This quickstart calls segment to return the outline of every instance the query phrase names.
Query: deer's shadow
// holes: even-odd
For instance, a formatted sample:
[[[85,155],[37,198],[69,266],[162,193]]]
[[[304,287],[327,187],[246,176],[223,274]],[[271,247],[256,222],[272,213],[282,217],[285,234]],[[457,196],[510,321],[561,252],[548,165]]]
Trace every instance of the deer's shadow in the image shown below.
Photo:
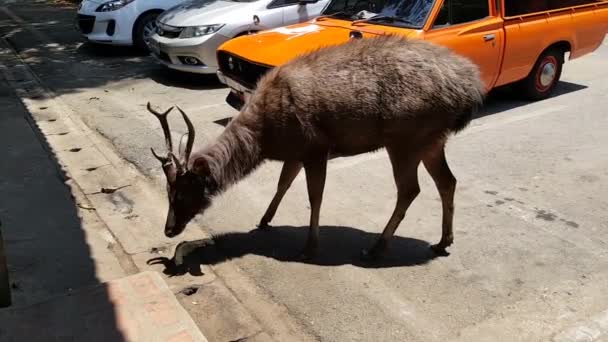
[[[379,260],[367,261],[361,259],[360,254],[362,249],[371,247],[379,235],[348,227],[334,226],[320,227],[320,246],[318,254],[314,259],[304,260],[297,258],[304,247],[308,232],[308,227],[277,226],[264,229],[255,229],[248,232],[234,232],[213,234],[211,239],[191,241],[184,241],[176,246],[174,255],[171,259],[163,257],[149,259],[148,264],[163,264],[165,268],[164,273],[170,276],[176,276],[188,273],[195,276],[202,276],[201,265],[213,265],[251,254],[262,256],[285,262],[295,262],[325,266],[335,266],[347,264],[365,268],[382,268],[420,265],[428,262],[438,256],[431,250],[428,242],[418,239],[396,236],[392,238],[389,251],[385,257]]]

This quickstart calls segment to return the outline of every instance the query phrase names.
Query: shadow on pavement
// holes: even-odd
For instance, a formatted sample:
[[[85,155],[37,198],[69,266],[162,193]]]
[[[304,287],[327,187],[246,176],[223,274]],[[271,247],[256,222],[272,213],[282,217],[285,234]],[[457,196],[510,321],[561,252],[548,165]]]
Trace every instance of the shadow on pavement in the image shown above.
[[[537,102],[523,100],[515,88],[511,85],[494,89],[488,96],[485,103],[485,108],[473,118],[475,119],[496,114],[513,109],[536,103]],[[556,97],[582,90],[587,88],[587,86],[564,81],[560,81],[556,87],[553,94],[550,98]]]
[[[147,57],[147,53],[143,51],[133,47],[125,46],[114,46],[110,45],[98,44],[88,42],[84,42],[78,45],[76,52],[80,54],[84,57],[100,59],[115,59],[139,57]]]
[[[2,110],[0,117],[0,144],[2,151],[2,161],[0,165],[0,217],[10,280],[12,306],[0,310],[0,341],[33,341],[62,339],[75,340],[122,340],[122,333],[118,328],[112,302],[109,298],[105,285],[101,285],[96,273],[96,266],[89,247],[90,239],[86,236],[80,216],[70,190],[64,181],[69,178],[62,170],[45,139],[25,108],[2,78],[0,78],[0,106]],[[85,302],[63,297],[58,301],[52,301],[56,297],[74,293],[79,289],[96,285],[95,293],[89,293]]]
[[[350,227],[332,226],[326,226],[320,227],[320,248],[318,256],[311,260],[298,261],[297,256],[304,246],[308,232],[308,227],[277,226],[266,229],[255,229],[247,233],[233,232],[216,234],[202,246],[199,246],[190,252],[180,251],[181,247],[195,242],[182,242],[176,249],[175,256],[171,259],[161,257],[151,259],[147,262],[153,264],[157,263],[165,266],[164,273],[173,276],[189,273],[196,276],[202,274],[200,265],[213,265],[250,254],[262,256],[284,262],[295,262],[325,266],[336,266],[348,264],[364,268],[385,268],[411,266],[425,264],[438,256],[431,251],[429,242],[412,238],[408,238],[395,235],[391,241],[390,250],[384,259],[372,262],[361,261],[359,254],[362,249],[371,247],[379,235]],[[183,263],[176,263],[177,254],[183,256]]]
[[[0,35],[13,47],[40,78],[58,95],[80,92],[84,89],[102,88],[119,81],[124,80],[151,79],[166,86],[198,90],[224,88],[215,75],[203,75],[174,72],[159,64],[147,53],[132,47],[113,46],[86,42],[74,26],[76,5],[53,6],[47,2],[23,1],[5,4],[6,11],[0,11]],[[20,24],[16,21],[21,20],[26,23]]]
[[[164,67],[159,64],[158,68],[150,71],[148,76],[157,83],[170,87],[183,88],[193,90],[206,90],[227,88],[225,87],[227,86],[221,83],[215,74],[197,74],[182,72]]]

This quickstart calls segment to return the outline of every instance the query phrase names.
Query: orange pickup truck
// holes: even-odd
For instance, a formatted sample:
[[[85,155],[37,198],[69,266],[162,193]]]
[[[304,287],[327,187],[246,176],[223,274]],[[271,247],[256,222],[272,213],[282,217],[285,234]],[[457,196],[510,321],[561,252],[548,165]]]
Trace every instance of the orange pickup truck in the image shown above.
[[[549,97],[560,77],[567,52],[570,60],[592,52],[601,45],[608,31],[608,0],[361,0],[332,0],[324,10],[321,16],[306,22],[259,32],[229,40],[218,48],[217,57],[219,64],[218,79],[232,89],[226,100],[233,108],[240,109],[254,88],[259,77],[273,67],[287,62],[298,55],[323,46],[343,43],[350,39],[356,39],[385,34],[399,34],[415,39],[425,39],[448,47],[472,60],[479,65],[487,90],[509,84],[515,84],[529,100],[539,100]],[[305,5],[313,0],[290,0],[305,11]],[[264,25],[254,16],[253,32],[256,25]]]

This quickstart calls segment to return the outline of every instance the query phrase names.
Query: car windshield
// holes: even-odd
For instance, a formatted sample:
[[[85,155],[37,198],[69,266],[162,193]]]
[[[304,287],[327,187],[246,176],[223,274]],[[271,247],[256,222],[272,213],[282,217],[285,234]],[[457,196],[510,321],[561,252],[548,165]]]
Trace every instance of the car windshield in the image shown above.
[[[332,0],[328,6],[321,15],[334,17],[347,20],[358,20],[368,22],[374,22],[380,24],[385,24],[415,28],[422,28],[433,6],[434,0]]]

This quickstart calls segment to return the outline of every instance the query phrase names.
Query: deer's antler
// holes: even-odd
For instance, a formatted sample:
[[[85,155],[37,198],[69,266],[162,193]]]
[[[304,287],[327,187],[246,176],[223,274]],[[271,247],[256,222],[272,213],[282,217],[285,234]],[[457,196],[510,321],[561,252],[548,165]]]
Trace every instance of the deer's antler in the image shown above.
[[[172,160],[168,157],[163,157],[158,155],[153,148],[150,148],[152,153],[156,159],[160,161],[163,166]]]
[[[183,161],[175,155],[173,149],[171,132],[168,125],[167,116],[174,107],[171,107],[162,114],[151,108],[150,102],[147,103],[147,108],[153,115],[157,117],[160,122],[165,138],[165,140],[168,151],[167,157],[160,156],[152,149],[151,149],[154,156],[164,165],[168,164],[172,161],[179,172],[183,172],[187,168],[190,155],[193,147],[195,136],[195,130],[191,121],[185,112],[181,108],[177,107],[181,114],[187,126],[188,131],[182,138],[187,135],[187,140],[185,149],[183,155],[180,155]],[[180,150],[181,148],[181,139],[180,141]]]
[[[176,106],[179,111],[182,115],[187,126],[188,130],[188,138],[184,154],[184,164],[187,168],[189,159],[191,153],[194,142],[195,136],[195,130],[192,123],[188,117],[184,112],[179,106]]]
[[[167,148],[169,152],[173,152],[173,149],[171,133],[169,127],[167,120],[167,116],[171,111],[175,107],[171,107],[163,113],[160,113],[155,110],[151,108],[150,102],[147,103],[147,108],[153,115],[157,117],[160,122],[164,135]]]

